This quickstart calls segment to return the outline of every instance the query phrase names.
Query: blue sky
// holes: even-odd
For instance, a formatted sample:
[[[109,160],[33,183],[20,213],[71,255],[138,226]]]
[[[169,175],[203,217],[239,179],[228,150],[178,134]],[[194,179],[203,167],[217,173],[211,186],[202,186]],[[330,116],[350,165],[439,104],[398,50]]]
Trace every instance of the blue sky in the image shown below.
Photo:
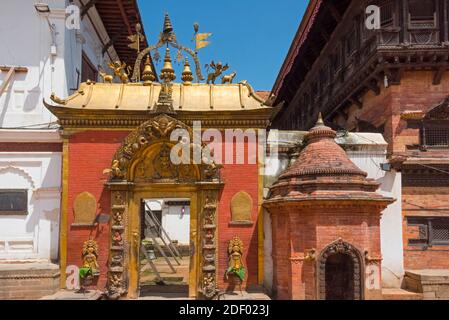
[[[191,1],[179,0],[138,0],[141,15],[144,22],[144,28],[150,44],[156,43],[158,35],[161,31],[165,12],[169,13],[179,43],[193,48],[193,23],[198,22],[200,26],[200,32],[210,32],[214,34],[208,39],[213,43],[199,51],[199,58],[205,75],[204,65],[212,60],[230,64],[230,68],[225,74],[236,70],[237,74],[234,82],[246,80],[257,90],[271,90],[300,22],[308,2],[307,0],[207,0],[195,0]],[[172,58],[176,56],[176,51],[172,49]],[[165,52],[160,49],[159,51],[162,57]],[[179,81],[180,75],[178,70],[177,75]],[[155,67],[160,69],[161,63]]]

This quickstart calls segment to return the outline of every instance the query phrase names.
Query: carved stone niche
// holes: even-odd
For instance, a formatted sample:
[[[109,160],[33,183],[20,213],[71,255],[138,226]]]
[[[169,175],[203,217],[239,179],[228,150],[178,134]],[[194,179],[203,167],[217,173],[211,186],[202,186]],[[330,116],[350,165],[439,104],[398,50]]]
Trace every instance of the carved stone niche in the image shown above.
[[[74,210],[74,221],[71,226],[86,227],[93,226],[96,217],[97,209],[97,202],[95,197],[91,193],[87,192],[82,192],[76,196],[73,206]]]
[[[250,195],[244,191],[240,191],[233,196],[231,200],[230,206],[231,210],[231,220],[230,225],[253,225],[253,222],[251,218],[253,205],[253,201]]]

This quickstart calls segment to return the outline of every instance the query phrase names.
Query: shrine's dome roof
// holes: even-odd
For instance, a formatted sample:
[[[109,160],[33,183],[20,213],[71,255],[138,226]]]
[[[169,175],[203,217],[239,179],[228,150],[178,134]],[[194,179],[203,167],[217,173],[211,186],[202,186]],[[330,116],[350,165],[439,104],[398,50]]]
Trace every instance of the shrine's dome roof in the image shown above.
[[[325,126],[320,115],[320,118],[315,126],[308,133],[304,139],[304,146],[300,152],[298,157],[293,164],[284,171],[270,189],[270,200],[279,201],[279,199],[286,199],[290,201],[299,200],[305,200],[313,198],[326,199],[347,199],[376,200],[388,199],[375,192],[380,184],[375,181],[367,178],[367,173],[358,168],[348,157],[344,149],[335,142],[336,132],[329,127]]]
[[[347,156],[345,151],[335,142],[336,132],[329,127],[325,126],[321,119],[309,132],[305,137],[306,145],[293,165],[286,170],[279,178],[280,180],[292,178],[301,179],[309,179],[309,176],[337,176],[344,175],[359,179],[364,178],[368,175],[358,168]]]

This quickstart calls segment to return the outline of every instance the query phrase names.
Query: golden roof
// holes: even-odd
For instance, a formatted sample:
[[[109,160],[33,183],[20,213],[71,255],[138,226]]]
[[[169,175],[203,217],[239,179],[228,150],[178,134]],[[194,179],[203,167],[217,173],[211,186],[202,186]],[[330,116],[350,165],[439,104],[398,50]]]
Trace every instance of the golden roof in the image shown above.
[[[222,74],[230,67],[220,62],[207,64],[207,83],[198,83],[205,80],[202,74],[197,52],[178,43],[167,14],[163,31],[160,35],[157,43],[140,51],[136,60],[131,77],[132,68],[119,61],[115,61],[108,64],[113,74],[100,73],[104,83],[88,81],[81,84],[79,90],[69,97],[62,99],[53,94],[50,97],[54,104],[49,104],[44,99],[44,105],[58,118],[58,122],[64,129],[103,128],[117,127],[124,128],[133,128],[148,120],[150,116],[162,113],[173,115],[179,120],[189,125],[195,121],[202,121],[203,127],[226,128],[230,127],[249,128],[267,128],[272,116],[278,109],[271,106],[273,99],[260,97],[246,81],[234,84],[232,82],[237,72],[226,75]],[[182,52],[191,56],[194,62],[197,83],[191,83],[194,77],[187,57],[181,79],[184,83],[171,83],[176,77],[172,66],[169,46],[178,50],[177,54],[182,60]],[[154,82],[156,70],[152,69],[148,62],[150,54],[158,55],[158,48],[165,47],[164,65],[161,70],[161,83]],[[147,57],[143,73],[141,76],[142,60]],[[195,29],[196,35],[207,35],[197,33],[198,25]],[[122,83],[112,83],[115,78]],[[221,78],[221,84],[214,84]],[[139,38],[137,33],[132,38]]]
[[[81,84],[79,90],[74,94],[65,99],[52,96],[51,99],[61,107],[73,109],[94,110],[110,110],[145,111],[152,110],[156,104],[162,87],[160,83],[155,83],[145,86],[141,83],[128,83],[124,84],[112,83],[95,83],[90,82]],[[194,83],[190,84],[172,83],[172,89],[173,109],[185,111],[231,111],[254,110],[272,108],[264,104],[265,100],[257,94],[249,84],[244,81],[237,84],[212,84]]]

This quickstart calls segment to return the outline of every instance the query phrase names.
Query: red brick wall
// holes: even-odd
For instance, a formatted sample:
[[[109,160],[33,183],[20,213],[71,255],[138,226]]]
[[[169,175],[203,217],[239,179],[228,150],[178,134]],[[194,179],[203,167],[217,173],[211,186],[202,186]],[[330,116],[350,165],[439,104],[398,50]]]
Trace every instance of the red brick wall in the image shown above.
[[[403,76],[400,85],[393,85],[386,89],[382,88],[381,94],[377,96],[370,92],[363,97],[363,107],[360,111],[356,106],[351,107],[350,121],[354,121],[355,116],[378,125],[385,121],[385,131],[384,136],[389,144],[389,153],[406,153],[406,145],[419,144],[419,130],[407,128],[406,120],[401,120],[401,113],[405,111],[420,110],[427,111],[439,103],[449,95],[449,73],[445,73],[439,85],[432,85],[434,73],[430,71],[406,71]],[[408,241],[413,231],[407,225],[405,216],[424,215],[429,215],[429,211],[422,210],[421,212],[416,210],[420,206],[426,208],[438,206],[448,208],[449,204],[449,196],[447,190],[443,188],[430,188],[418,189],[403,187],[403,216],[404,265],[406,269],[439,268],[449,268],[449,248],[439,247],[430,248],[424,251],[415,247],[408,247]],[[449,157],[449,151],[441,153],[441,157]],[[415,204],[419,206],[411,205],[407,202]]]
[[[218,283],[221,289],[232,288],[229,284],[233,281],[226,281],[224,277],[225,272],[228,267],[228,255],[227,251],[229,242],[234,236],[238,236],[242,240],[244,247],[244,263],[247,273],[243,288],[247,285],[256,285],[258,273],[258,238],[257,229],[258,207],[258,164],[249,164],[245,156],[245,164],[225,164],[221,172],[224,183],[224,188],[219,201],[218,234],[218,266],[217,275]],[[253,201],[252,216],[253,225],[248,226],[240,226],[230,225],[231,217],[230,202],[232,197],[240,191],[245,191],[250,195]],[[248,143],[245,143],[246,150],[248,150]],[[234,157],[235,155],[235,145],[234,143]]]
[[[434,73],[431,71],[406,71],[403,75],[400,85],[393,85],[387,88],[382,87],[381,94],[377,96],[370,91],[363,96],[363,108],[359,110],[357,106],[352,106],[348,121],[349,129],[352,129],[355,125],[355,117],[371,123],[377,126],[385,122],[385,131],[384,136],[389,144],[389,152],[405,152],[405,145],[419,142],[419,131],[415,129],[407,129],[405,121],[400,119],[401,113],[407,110],[421,110],[426,111],[438,104],[449,95],[449,73],[446,73],[443,77],[440,85],[432,85]]]
[[[310,249],[316,248],[316,258],[319,259],[320,253],[330,244],[341,238],[357,248],[362,258],[365,249],[372,257],[380,256],[380,216],[371,208],[370,212],[367,207],[327,208],[318,209],[319,202],[318,200],[314,208],[303,208],[299,206],[288,206],[269,210],[277,212],[273,216],[273,243],[274,285],[278,299],[317,299],[316,274],[316,261],[303,261],[304,257]],[[380,292],[365,291],[365,298],[379,298]],[[300,258],[296,261],[289,258]],[[364,273],[360,277],[364,280]]]
[[[98,283],[98,288],[103,289],[106,283],[108,251],[109,245],[109,229],[108,224],[100,224],[97,228],[93,227],[71,227],[74,218],[73,203],[76,196],[80,193],[87,191],[94,195],[98,204],[98,213],[110,214],[110,192],[104,185],[108,177],[102,173],[104,169],[110,167],[113,156],[120,145],[127,132],[119,131],[89,131],[87,132],[77,133],[71,136],[69,142],[69,158],[68,197],[68,220],[67,259],[67,265],[82,266],[82,246],[84,241],[88,240],[90,235],[99,245],[99,257],[98,261],[101,273]]]
[[[425,187],[404,187],[402,196],[404,217],[403,219],[404,241],[404,248],[405,254],[404,265],[405,269],[445,269],[449,268],[449,246],[434,246],[423,249],[417,246],[412,246],[408,244],[408,239],[418,239],[418,226],[407,226],[407,216],[423,216],[425,217],[440,216],[439,212],[419,208],[432,208],[434,209],[449,208],[449,188]]]
[[[97,241],[100,247],[99,262],[101,273],[98,284],[98,288],[103,288],[106,283],[107,265],[109,240],[108,233],[108,224],[103,224],[96,228],[71,227],[74,218],[73,213],[73,201],[79,193],[87,191],[94,195],[98,202],[98,213],[110,214],[110,191],[103,186],[109,176],[102,174],[104,169],[109,167],[113,156],[128,132],[124,131],[89,131],[75,134],[70,137],[69,148],[68,224],[68,259],[67,264],[80,266],[82,262],[81,250],[83,242],[88,240],[91,232],[93,239]],[[244,263],[247,269],[247,276],[245,280],[244,287],[248,284],[257,284],[258,264],[257,210],[258,206],[258,168],[257,164],[241,164],[225,165],[221,172],[223,180],[225,184],[219,200],[218,233],[218,263],[217,278],[221,289],[228,288],[228,283],[224,278],[224,273],[228,266],[228,256],[227,249],[229,240],[236,236],[240,237],[244,245]],[[238,191],[246,191],[253,199],[252,219],[254,223],[249,226],[230,226],[229,223],[231,219],[230,200]]]

